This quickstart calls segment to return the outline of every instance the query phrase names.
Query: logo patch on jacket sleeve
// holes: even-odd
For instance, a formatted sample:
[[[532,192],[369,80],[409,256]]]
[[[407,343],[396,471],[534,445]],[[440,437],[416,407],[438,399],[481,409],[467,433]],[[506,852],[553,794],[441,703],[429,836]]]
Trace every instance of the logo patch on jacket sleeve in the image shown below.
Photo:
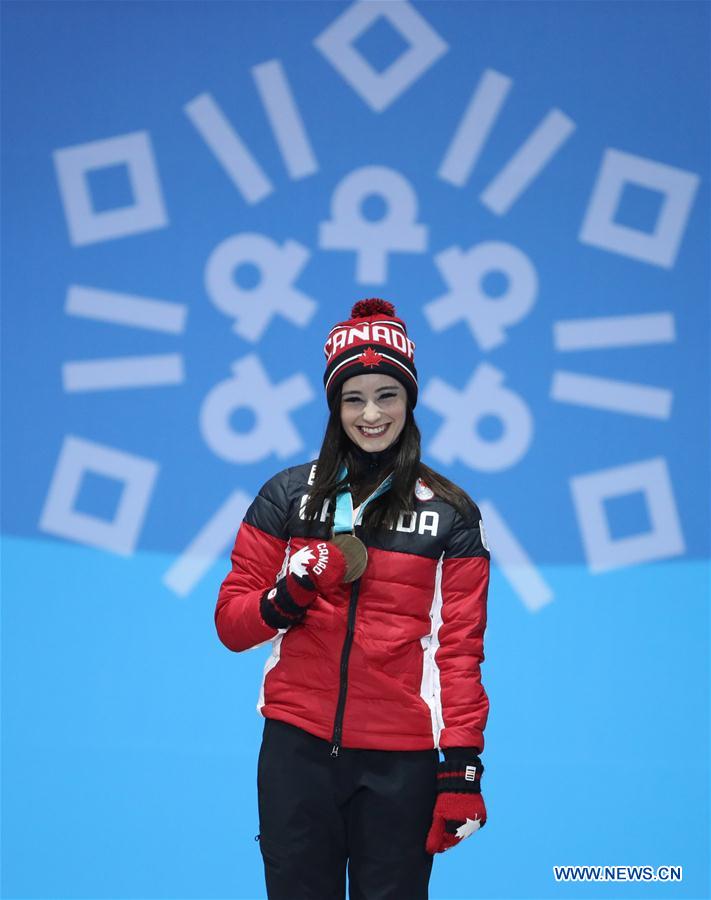
[[[483,522],[480,518],[479,525],[482,543],[485,549],[490,552],[490,549],[488,544],[487,537],[483,524]]]
[[[418,478],[415,487],[415,494],[418,499],[424,501],[432,499],[434,497],[434,493],[422,480]]]

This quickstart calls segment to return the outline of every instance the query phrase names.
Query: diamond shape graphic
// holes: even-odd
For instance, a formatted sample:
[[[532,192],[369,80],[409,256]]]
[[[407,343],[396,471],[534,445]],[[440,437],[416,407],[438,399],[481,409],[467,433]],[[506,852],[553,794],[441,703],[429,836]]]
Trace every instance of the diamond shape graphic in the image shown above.
[[[423,17],[405,0],[361,0],[350,7],[315,39],[314,44],[338,72],[375,112],[383,112],[440,58],[448,50],[448,46]],[[409,46],[383,72],[378,72],[355,46],[354,42],[384,17]]]
[[[685,544],[666,460],[661,457],[575,476],[569,481],[589,569],[593,574],[634,565],[654,562],[681,555],[685,552]],[[631,496],[638,493],[645,504],[649,528],[620,538],[613,535],[609,518],[608,501]]]
[[[673,268],[700,180],[696,174],[652,160],[608,148],[605,153],[579,235],[581,242],[665,268]],[[617,220],[617,214],[624,191],[629,185],[657,193],[659,197],[658,214],[651,230],[632,227]]]
[[[129,236],[164,227],[168,224],[157,168],[149,135],[145,132],[136,132],[55,150],[53,156],[59,188],[72,245],[79,246]],[[123,166],[131,189],[130,203],[116,208],[97,209],[92,199],[90,174]]]
[[[129,555],[134,552],[158,472],[158,465],[153,461],[73,436],[68,434],[65,439],[38,525],[40,531],[123,555]],[[121,484],[121,492],[113,516],[108,519],[77,509],[83,480],[90,474],[114,480]]]

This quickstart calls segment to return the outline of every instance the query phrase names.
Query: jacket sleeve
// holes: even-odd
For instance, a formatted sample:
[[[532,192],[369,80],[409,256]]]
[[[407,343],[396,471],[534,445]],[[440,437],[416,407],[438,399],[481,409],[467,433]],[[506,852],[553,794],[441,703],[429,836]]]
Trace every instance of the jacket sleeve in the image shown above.
[[[481,680],[480,666],[484,659],[483,647],[487,616],[487,602],[490,568],[490,556],[478,506],[466,519],[457,512],[443,555],[441,577],[441,621],[437,635],[439,645],[435,653],[435,660],[439,671],[442,720],[439,745],[441,749],[464,747],[484,748],[484,732],[489,710],[489,701]]]
[[[242,651],[270,640],[278,633],[277,629],[266,624],[260,612],[260,601],[266,590],[273,587],[286,559],[288,542],[288,483],[289,469],[279,473],[265,483],[248,509],[239,528],[231,555],[231,570],[221,584],[215,612],[215,622],[218,635],[224,645],[234,651]]]

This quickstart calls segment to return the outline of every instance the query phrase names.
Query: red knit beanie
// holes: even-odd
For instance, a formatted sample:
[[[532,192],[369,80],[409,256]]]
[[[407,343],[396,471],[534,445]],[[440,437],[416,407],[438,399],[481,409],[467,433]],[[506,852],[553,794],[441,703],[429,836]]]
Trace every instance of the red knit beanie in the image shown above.
[[[405,323],[395,315],[395,307],[387,301],[377,298],[358,301],[351,310],[351,318],[334,326],[329,333],[324,349],[327,362],[324,380],[328,404],[330,408],[338,387],[347,379],[357,375],[373,373],[389,375],[401,382],[405,388],[412,408],[416,406],[418,386],[414,357],[415,343],[408,338]]]

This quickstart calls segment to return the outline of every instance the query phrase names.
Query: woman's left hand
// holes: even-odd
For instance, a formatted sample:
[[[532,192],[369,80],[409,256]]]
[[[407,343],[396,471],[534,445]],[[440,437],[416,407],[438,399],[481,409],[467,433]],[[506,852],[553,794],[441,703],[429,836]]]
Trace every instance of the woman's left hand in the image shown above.
[[[463,760],[454,760],[440,763],[440,769],[438,775],[438,791],[433,816],[433,821],[426,840],[426,851],[431,854],[442,852],[451,848],[484,826],[487,818],[486,808],[480,789],[480,779],[483,767],[477,757],[475,762],[469,763]]]

